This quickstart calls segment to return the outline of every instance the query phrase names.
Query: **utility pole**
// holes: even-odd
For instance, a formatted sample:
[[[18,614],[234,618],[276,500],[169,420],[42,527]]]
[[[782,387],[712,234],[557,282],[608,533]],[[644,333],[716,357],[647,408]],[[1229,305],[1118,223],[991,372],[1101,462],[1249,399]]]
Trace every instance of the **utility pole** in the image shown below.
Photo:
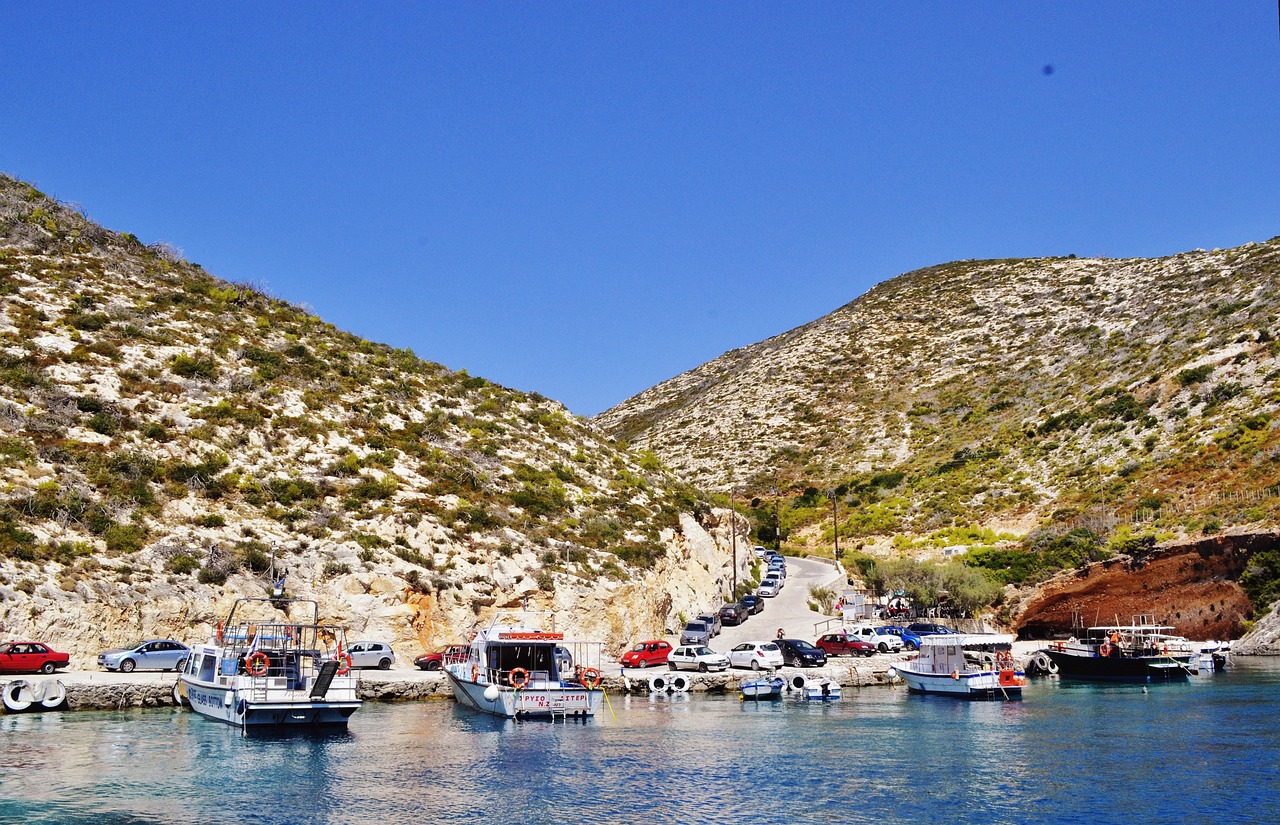
[[[732,586],[731,601],[737,601],[737,574],[736,527],[736,512],[734,508],[734,489],[731,482],[729,490],[731,546],[732,548]]]
[[[841,552],[839,547],[838,532],[838,504],[836,491],[834,489],[826,491],[831,500],[833,512],[834,559],[841,559]]]

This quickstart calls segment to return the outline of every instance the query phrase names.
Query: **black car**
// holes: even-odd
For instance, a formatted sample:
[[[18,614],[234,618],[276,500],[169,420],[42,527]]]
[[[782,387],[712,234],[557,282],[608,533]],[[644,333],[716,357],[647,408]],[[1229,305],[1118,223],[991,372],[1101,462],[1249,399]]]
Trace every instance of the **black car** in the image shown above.
[[[749,614],[757,614],[763,611],[765,603],[764,599],[754,594],[748,594],[741,598],[739,604],[747,608]]]
[[[742,604],[727,604],[719,609],[719,617],[723,625],[738,625],[747,620],[749,614],[747,609]]]
[[[797,639],[780,639],[775,641],[782,651],[784,666],[810,667],[824,666],[828,660],[825,652],[808,641]]]

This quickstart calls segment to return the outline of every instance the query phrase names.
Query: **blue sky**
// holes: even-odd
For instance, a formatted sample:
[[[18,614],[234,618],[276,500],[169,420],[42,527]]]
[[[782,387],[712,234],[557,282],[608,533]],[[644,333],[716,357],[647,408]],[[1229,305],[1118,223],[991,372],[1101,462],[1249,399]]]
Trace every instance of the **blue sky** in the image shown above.
[[[588,416],[698,364],[820,317],[901,272],[958,259],[1058,255],[1155,256],[1280,236],[1280,43],[1275,2],[1229,3],[378,3],[6,3],[0,13],[0,170],[32,183],[112,229],[171,244],[220,278],[258,284],[347,330],[517,389],[541,392]]]

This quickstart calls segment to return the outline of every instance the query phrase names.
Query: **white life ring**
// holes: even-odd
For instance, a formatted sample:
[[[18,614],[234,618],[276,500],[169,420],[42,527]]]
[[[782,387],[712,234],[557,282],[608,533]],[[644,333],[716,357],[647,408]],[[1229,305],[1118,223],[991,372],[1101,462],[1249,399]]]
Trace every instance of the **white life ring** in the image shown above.
[[[790,681],[790,686],[796,690],[801,690],[807,685],[807,678],[802,674],[795,674]]]
[[[650,692],[657,693],[665,692],[670,687],[666,676],[660,674],[656,674],[649,677],[648,681]]]
[[[12,712],[21,712],[29,709],[32,703],[37,701],[30,683],[25,680],[18,679],[11,682],[4,686],[3,693],[3,703],[6,709]]]
[[[67,693],[62,681],[56,680],[45,680],[36,692],[38,701],[44,709],[53,710],[63,706],[67,699]]]
[[[690,689],[691,685],[690,678],[682,674],[677,674],[671,678],[670,687],[672,691],[681,693],[686,692]]]

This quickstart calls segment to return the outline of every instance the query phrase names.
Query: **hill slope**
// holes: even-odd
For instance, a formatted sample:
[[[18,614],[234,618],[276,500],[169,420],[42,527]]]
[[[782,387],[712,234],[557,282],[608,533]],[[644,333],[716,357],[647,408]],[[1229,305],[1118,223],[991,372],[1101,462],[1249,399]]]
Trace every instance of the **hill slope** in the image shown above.
[[[1170,529],[1211,531],[1240,522],[1280,522],[1277,411],[1280,401],[1280,238],[1227,250],[1197,251],[1154,260],[1052,259],[963,261],[912,272],[882,283],[845,307],[790,332],[732,352],[645,391],[595,418],[606,431],[659,455],[670,467],[707,489],[723,489],[731,482],[766,500],[774,489],[786,504],[821,518],[819,491],[835,487],[843,504],[841,536],[886,536],[901,532],[929,533],[958,523],[1031,525],[1056,514],[1061,521],[1100,511],[1112,517],[1151,516]]]
[[[4,635],[38,635],[83,655],[140,634],[192,639],[223,615],[232,596],[264,594],[271,562],[287,570],[290,593],[320,600],[327,616],[364,632],[422,647],[449,640],[494,606],[523,604],[569,610],[569,628],[617,636],[658,632],[721,588],[728,575],[715,541],[698,523],[710,525],[708,504],[651,458],[616,449],[596,428],[538,394],[514,391],[342,332],[308,313],[246,285],[226,283],[168,252],[101,228],[21,182],[0,176],[0,497],[0,619]],[[683,583],[654,587],[654,577],[676,575]]]

